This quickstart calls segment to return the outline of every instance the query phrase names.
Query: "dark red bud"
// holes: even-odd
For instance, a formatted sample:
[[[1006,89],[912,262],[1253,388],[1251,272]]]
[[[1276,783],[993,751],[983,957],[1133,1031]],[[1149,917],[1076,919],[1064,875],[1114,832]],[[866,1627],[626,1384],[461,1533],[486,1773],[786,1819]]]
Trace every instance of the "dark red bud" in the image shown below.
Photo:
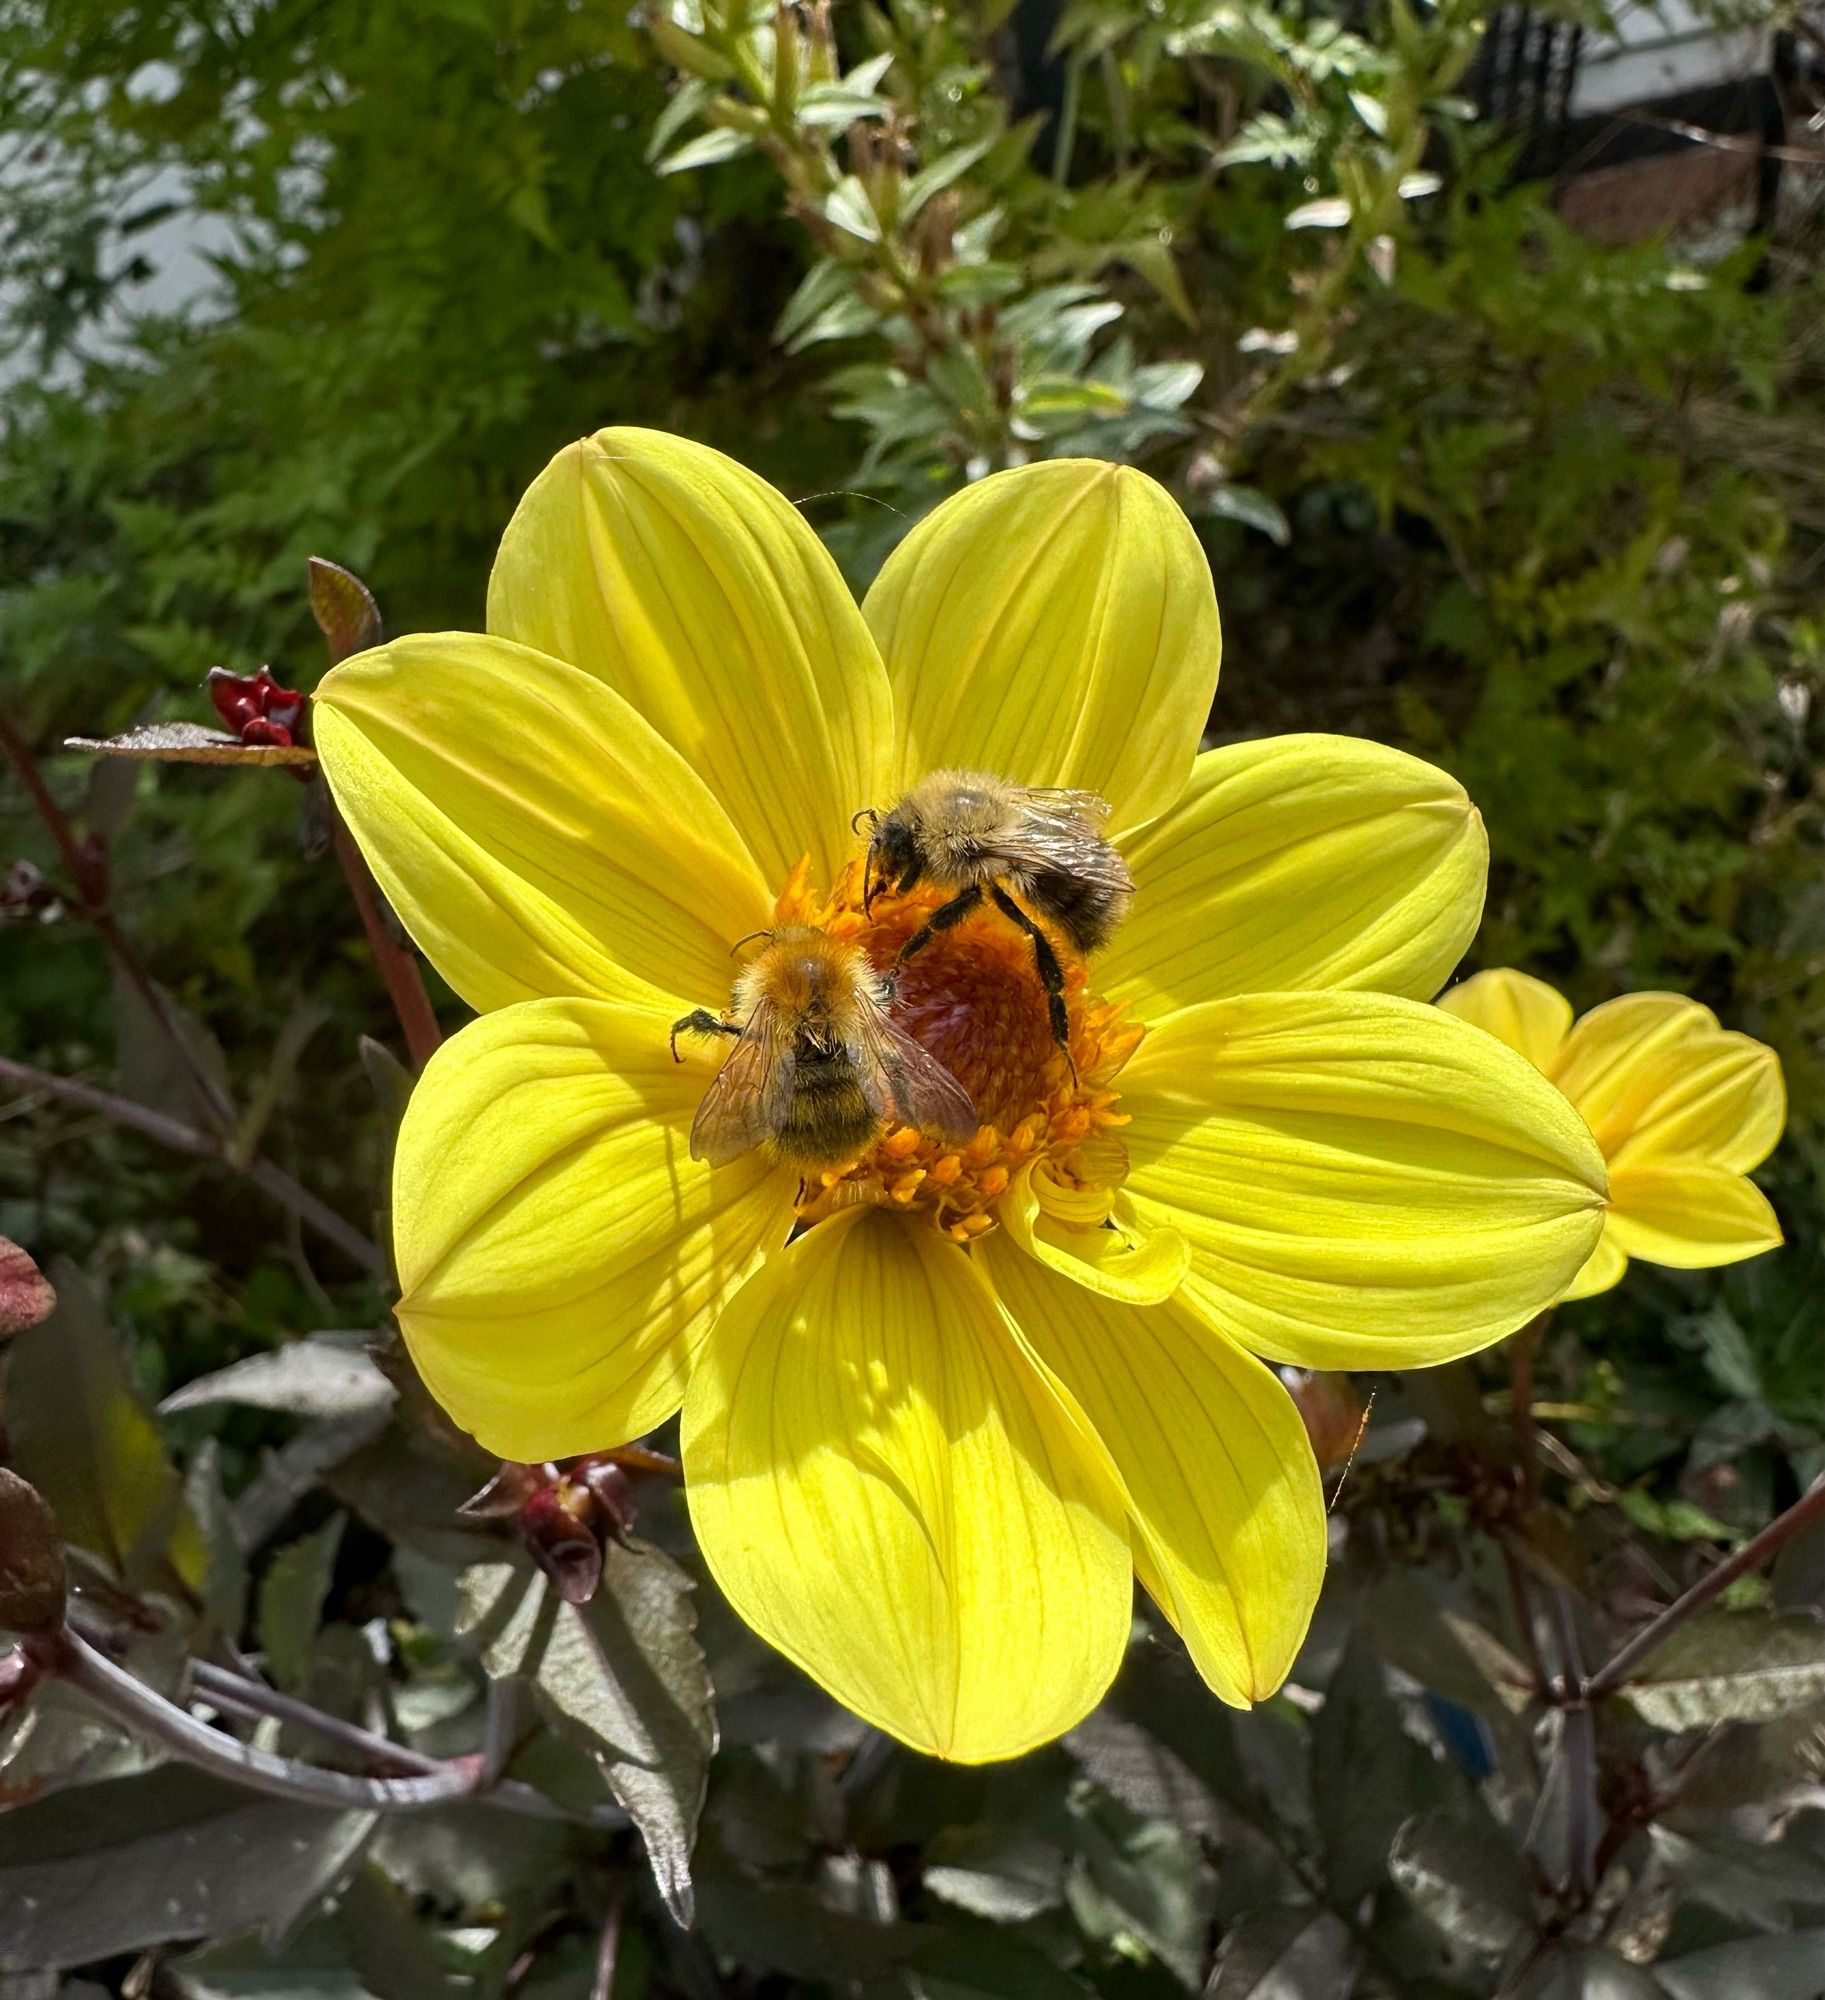
[[[537,1465],[505,1461],[492,1479],[457,1510],[461,1515],[478,1518],[499,1518],[515,1515],[547,1479],[545,1469]]]
[[[253,676],[241,676],[219,667],[209,671],[208,686],[211,700],[225,728],[250,745],[274,744],[288,747],[294,740],[305,710],[305,696],[278,684],[264,665]]]
[[[589,1496],[579,1488],[567,1494],[562,1486],[546,1487],[533,1494],[519,1512],[519,1532],[534,1559],[569,1604],[586,1604],[599,1585],[603,1563],[603,1549],[591,1526],[578,1518],[579,1502],[589,1505]]]

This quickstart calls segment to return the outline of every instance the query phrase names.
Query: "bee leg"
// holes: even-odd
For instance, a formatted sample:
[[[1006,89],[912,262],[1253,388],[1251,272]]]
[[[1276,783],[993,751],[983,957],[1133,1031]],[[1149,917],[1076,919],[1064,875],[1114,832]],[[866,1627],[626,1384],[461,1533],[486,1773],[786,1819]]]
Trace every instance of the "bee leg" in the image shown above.
[[[981,884],[972,884],[934,912],[930,918],[906,940],[897,955],[896,965],[903,964],[926,945],[933,937],[962,921],[978,907],[982,898]]]
[[[1075,1082],[1076,1073],[1069,1049],[1069,1024],[1064,998],[1064,974],[1052,944],[1038,924],[997,884],[989,891],[996,908],[1031,940],[1040,981],[1046,995],[1049,1026],[1053,1040],[1065,1054]]]
[[[668,1037],[674,1062],[681,1061],[676,1045],[680,1033],[719,1034],[739,1038],[742,1031],[733,1024],[719,1018],[703,1008],[697,1008],[673,1024]]]

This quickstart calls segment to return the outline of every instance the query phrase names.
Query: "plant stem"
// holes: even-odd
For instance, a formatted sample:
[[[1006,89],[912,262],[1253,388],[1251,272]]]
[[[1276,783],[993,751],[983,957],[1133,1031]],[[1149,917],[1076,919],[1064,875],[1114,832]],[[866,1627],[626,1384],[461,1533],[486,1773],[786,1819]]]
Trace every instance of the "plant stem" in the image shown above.
[[[348,828],[338,814],[332,841],[404,1037],[413,1067],[421,1072],[443,1039],[414,955],[393,938],[381,913],[374,879]]]
[[[385,1274],[387,1261],[378,1246],[272,1162],[258,1158],[244,1163],[234,1158],[229,1137],[206,1134],[126,1098],[73,1079],[60,1077],[6,1057],[0,1057],[0,1080],[91,1110],[172,1150],[199,1158],[214,1160],[237,1171],[371,1275]]]
[[[1825,1517],[1825,1480],[1823,1476],[1797,1501],[1733,1555],[1716,1566],[1631,1638],[1585,1685],[1587,1700],[1597,1702],[1617,1692],[1639,1665],[1683,1625],[1742,1576],[1758,1569],[1813,1522]]]
[[[591,1991],[593,2000],[611,2000],[614,1984],[620,1934],[626,1897],[625,1886],[619,1885],[612,1891],[608,1911],[603,1924],[598,1951],[595,1975]]]
[[[1597,1803],[1595,1727],[1570,1600],[1564,1589],[1554,1589],[1551,1602],[1562,1670],[1557,1695],[1560,1706],[1560,1756],[1563,1763],[1568,1889],[1582,1908],[1594,1895]]]
[[[121,972],[136,991],[185,1074],[210,1123],[225,1134],[237,1124],[235,1108],[200,1063],[172,1017],[166,1003],[108,908],[105,868],[76,835],[73,826],[47,786],[30,747],[4,715],[0,713],[0,749],[21,780],[38,815],[58,849],[75,890],[77,912],[97,931]]]
[[[271,1717],[396,1773],[434,1775],[447,1767],[443,1761],[315,1708],[264,1683],[202,1660],[189,1662],[189,1680],[198,1697],[213,1707],[250,1718]],[[580,1815],[563,1807],[528,1785],[498,1777],[476,1795],[484,1803],[531,1817],[562,1821],[585,1818],[589,1824],[613,1831],[625,1825],[625,1817],[616,1806],[603,1805]],[[490,1723],[498,1740],[484,1745],[483,1762],[512,1748],[497,1717],[511,1718],[511,1688],[502,1682],[489,1682]]]
[[[204,1723],[161,1697],[66,1627],[53,1634],[30,1637],[23,1644],[31,1656],[111,1716],[190,1763],[249,1788],[288,1800],[339,1809],[412,1812],[478,1796],[486,1791],[486,1764],[480,1754],[449,1760],[432,1772],[392,1778],[366,1778],[304,1765],[244,1743]]]

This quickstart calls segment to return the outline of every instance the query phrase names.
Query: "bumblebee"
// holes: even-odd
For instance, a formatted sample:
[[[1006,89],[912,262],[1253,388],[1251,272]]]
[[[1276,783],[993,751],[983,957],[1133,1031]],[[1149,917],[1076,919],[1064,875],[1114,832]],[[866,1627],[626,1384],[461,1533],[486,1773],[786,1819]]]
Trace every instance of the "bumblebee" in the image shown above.
[[[986,900],[1031,940],[1053,1039],[1063,1048],[1068,1041],[1063,972],[1053,945],[1031,912],[1055,925],[1082,957],[1103,945],[1119,923],[1134,889],[1123,858],[1102,834],[1112,808],[1095,792],[1023,787],[983,773],[942,770],[927,775],[885,814],[860,814],[872,822],[864,875],[864,908],[889,886],[903,895],[925,880],[956,892],[901,947],[902,964],[938,934],[963,920]]]
[[[876,972],[862,951],[807,925],[777,929],[741,970],[726,1017],[697,1008],[670,1030],[674,1058],[683,1032],[729,1037],[734,1043],[702,1099],[690,1135],[690,1156],[719,1166],[756,1147],[809,1175],[855,1159],[892,1119],[962,1140],[974,1135],[978,1122],[969,1094],[891,1015],[892,980]]]

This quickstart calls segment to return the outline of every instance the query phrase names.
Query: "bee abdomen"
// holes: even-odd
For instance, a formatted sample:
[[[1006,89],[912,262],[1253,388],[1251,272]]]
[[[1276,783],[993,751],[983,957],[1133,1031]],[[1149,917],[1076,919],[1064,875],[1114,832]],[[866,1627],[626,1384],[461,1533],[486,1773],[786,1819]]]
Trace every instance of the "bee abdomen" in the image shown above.
[[[1087,955],[1102,947],[1117,926],[1129,901],[1128,894],[1065,872],[1034,871],[1026,895],[1036,912],[1052,921],[1064,931],[1079,955]]]
[[[847,1160],[864,1150],[877,1134],[881,1122],[867,1101],[853,1066],[826,1061],[801,1065],[789,1108],[775,1137],[776,1151],[790,1164],[823,1167]]]

